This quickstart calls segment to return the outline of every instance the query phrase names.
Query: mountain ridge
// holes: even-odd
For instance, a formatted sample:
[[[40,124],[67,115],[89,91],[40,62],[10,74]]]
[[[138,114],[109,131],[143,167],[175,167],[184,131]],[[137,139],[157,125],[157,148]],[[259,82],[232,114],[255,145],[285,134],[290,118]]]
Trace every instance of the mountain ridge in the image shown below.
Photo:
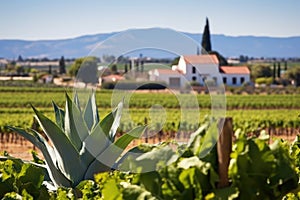
[[[11,39],[0,39],[0,57],[12,59],[16,58],[20,55],[23,57],[39,57],[58,58],[62,56],[73,58],[81,57],[89,55],[89,53],[95,46],[97,44],[104,41],[108,38],[123,32],[113,32],[109,33],[103,33],[78,36],[73,38],[67,39],[43,40],[33,40]],[[223,34],[212,34],[211,36],[212,48],[226,57],[239,57],[240,55],[244,55],[250,57],[286,58],[291,57],[300,57],[300,36],[279,37],[263,36],[230,36]],[[198,33],[178,32],[189,37],[199,44],[201,43],[202,34]],[[146,38],[148,33],[151,34],[151,30],[160,30],[160,28],[153,28],[149,29],[143,29]],[[131,39],[138,42],[138,38],[133,35]]]

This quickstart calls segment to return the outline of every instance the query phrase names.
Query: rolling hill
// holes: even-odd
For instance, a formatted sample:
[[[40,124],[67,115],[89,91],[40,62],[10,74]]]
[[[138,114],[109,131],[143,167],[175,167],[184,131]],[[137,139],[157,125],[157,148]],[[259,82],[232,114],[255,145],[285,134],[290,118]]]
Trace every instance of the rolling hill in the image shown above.
[[[158,28],[152,28],[150,29],[139,29],[122,32],[106,33],[102,33],[94,35],[87,35],[75,38],[58,40],[40,40],[36,41],[16,40],[0,40],[0,57],[9,58],[16,58],[20,55],[23,57],[38,57],[59,58],[60,56],[64,56],[68,58],[75,58],[89,55],[96,45],[102,42],[101,48],[118,49],[120,44],[120,38],[125,45],[133,44],[146,45],[143,41],[149,38],[151,42],[155,38],[155,43],[160,44],[165,43],[168,49],[176,42],[176,48],[181,49],[180,53],[182,52],[186,54],[196,53],[196,47],[177,42],[181,38],[180,34],[193,39],[193,43],[198,44],[201,42],[201,34],[183,32],[179,34],[168,33],[173,30]],[[212,45],[213,49],[218,51],[226,57],[237,57],[241,55],[246,55],[250,57],[300,57],[300,36],[279,38],[279,37],[238,36],[215,35],[211,35]],[[162,51],[155,51],[149,47],[146,52],[145,50],[141,51],[144,56],[155,57],[172,57],[172,54]],[[108,40],[110,45],[102,45],[107,43]],[[113,42],[115,38],[119,42]]]

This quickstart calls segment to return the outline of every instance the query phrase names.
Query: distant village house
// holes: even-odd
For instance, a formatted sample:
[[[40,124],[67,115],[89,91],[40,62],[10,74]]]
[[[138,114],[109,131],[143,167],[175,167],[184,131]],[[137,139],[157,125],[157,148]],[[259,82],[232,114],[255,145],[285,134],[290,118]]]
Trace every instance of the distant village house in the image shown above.
[[[231,86],[240,86],[247,82],[250,82],[250,72],[247,66],[220,66],[219,61],[216,55],[205,54],[203,55],[187,55],[181,56],[179,60],[178,65],[172,67],[172,69],[154,69],[149,71],[149,75],[150,81],[163,81],[167,83],[170,87],[174,87],[179,88],[184,87],[187,82],[196,82],[203,86],[209,81],[210,81],[217,85],[223,84]]]

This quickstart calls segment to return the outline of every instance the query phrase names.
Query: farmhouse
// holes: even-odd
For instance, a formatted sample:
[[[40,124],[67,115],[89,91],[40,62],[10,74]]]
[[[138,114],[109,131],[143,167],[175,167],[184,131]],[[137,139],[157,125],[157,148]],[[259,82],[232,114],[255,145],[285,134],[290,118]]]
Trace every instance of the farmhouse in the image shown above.
[[[164,69],[153,69],[155,70],[150,70],[148,74],[149,74],[149,80],[152,81],[164,81],[169,87],[174,88],[179,88],[183,86],[185,84],[186,80],[182,72],[178,70]]]
[[[250,72],[247,66],[222,66],[220,67],[220,71],[223,81],[223,82],[225,85],[236,86],[240,86],[245,83],[250,82]]]
[[[245,66],[220,66],[219,61],[216,55],[205,54],[201,55],[188,55],[180,56],[179,60],[178,65],[173,66],[172,69],[156,69],[149,71],[149,77],[151,81],[164,81],[171,87],[175,87],[179,88],[184,86],[188,82],[197,82],[201,85],[205,85],[208,81],[212,82],[217,85],[223,84],[233,86],[241,86],[242,84],[250,81],[250,73],[249,69]]]

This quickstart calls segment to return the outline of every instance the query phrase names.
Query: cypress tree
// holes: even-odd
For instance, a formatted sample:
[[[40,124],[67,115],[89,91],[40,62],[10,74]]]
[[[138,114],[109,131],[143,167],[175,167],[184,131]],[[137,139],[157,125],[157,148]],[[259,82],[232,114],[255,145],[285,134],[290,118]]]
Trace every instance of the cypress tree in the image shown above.
[[[281,69],[280,62],[278,62],[277,76],[279,79],[281,76]]]
[[[211,43],[210,38],[210,34],[209,25],[208,18],[206,18],[206,23],[202,37],[202,44],[201,42],[202,48],[201,53],[204,54],[206,54],[212,51]]]
[[[51,74],[52,74],[52,66],[50,64],[48,67],[48,73]]]
[[[59,62],[59,74],[65,74],[66,73],[65,64],[64,56],[62,56]]]
[[[128,71],[128,66],[129,65],[125,64],[124,69],[124,73],[127,73]]]
[[[284,64],[284,70],[287,71],[287,61],[285,61]]]

